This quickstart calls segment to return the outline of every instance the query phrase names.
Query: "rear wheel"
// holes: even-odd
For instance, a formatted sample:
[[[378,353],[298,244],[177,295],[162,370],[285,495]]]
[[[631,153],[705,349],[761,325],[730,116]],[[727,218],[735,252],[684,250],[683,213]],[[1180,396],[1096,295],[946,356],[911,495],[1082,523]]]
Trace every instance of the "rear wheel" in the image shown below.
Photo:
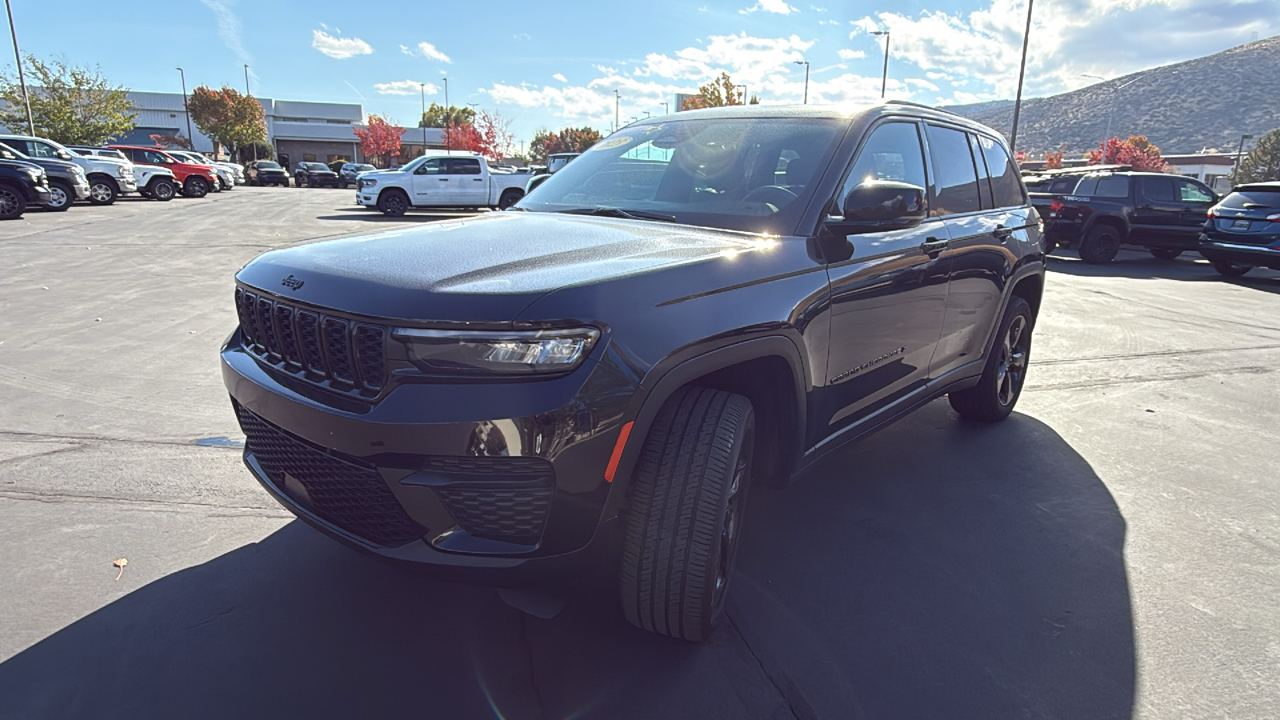
[[[408,198],[403,191],[396,189],[390,189],[385,191],[379,196],[378,205],[378,209],[385,215],[393,217],[403,216],[406,212],[409,206]]]
[[[620,581],[621,602],[628,621],[647,630],[696,642],[706,639],[723,614],[741,534],[744,500],[751,479],[754,432],[753,407],[745,397],[725,391],[701,388],[684,388],[671,397],[661,409],[645,439],[630,487]]]
[[[1254,268],[1254,266],[1222,261],[1213,261],[1212,266],[1220,275],[1230,278],[1237,278],[1244,275]]]
[[[147,187],[150,195],[153,199],[160,201],[169,201],[176,195],[176,187],[172,181],[164,178],[156,178],[150,182]]]
[[[1025,379],[1031,346],[1032,320],[1030,305],[1024,298],[1014,296],[1006,310],[995,345],[989,354],[984,372],[976,386],[949,394],[949,401],[953,408],[964,417],[987,422],[1001,421],[1011,413],[1020,395]]]
[[[114,181],[109,178],[98,176],[100,177],[90,178],[90,192],[89,199],[92,204],[97,205],[109,205],[115,202],[118,195],[118,187]]]
[[[1100,225],[1092,229],[1081,243],[1079,250],[1079,255],[1082,261],[1092,264],[1105,264],[1111,262],[1118,254],[1121,242],[1120,234],[1115,228],[1108,225]]]
[[[26,206],[26,202],[25,197],[13,188],[7,185],[0,185],[0,219],[14,219],[21,216],[25,210]]]
[[[196,176],[192,176],[187,178],[183,185],[183,194],[188,197],[199,198],[203,197],[209,193],[209,183],[202,177]]]
[[[70,185],[61,181],[50,181],[51,200],[49,204],[45,205],[45,210],[61,212],[69,209],[75,197],[74,192]]]
[[[518,202],[522,198],[523,194],[519,189],[508,189],[501,194],[498,206],[498,210],[506,210]]]
[[[1165,260],[1174,260],[1182,254],[1181,250],[1162,248],[1151,248],[1149,251],[1151,255],[1158,259]]]

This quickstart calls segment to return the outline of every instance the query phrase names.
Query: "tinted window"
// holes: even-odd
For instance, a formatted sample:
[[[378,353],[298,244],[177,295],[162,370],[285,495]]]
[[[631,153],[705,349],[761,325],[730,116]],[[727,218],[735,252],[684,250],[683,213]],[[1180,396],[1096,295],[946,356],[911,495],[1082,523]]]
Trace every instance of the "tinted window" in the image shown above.
[[[262,162],[258,163],[258,169],[279,169],[280,167],[277,163],[273,162]]]
[[[1280,208],[1280,187],[1273,189],[1266,189],[1244,188],[1230,192],[1221,202],[1219,206],[1234,209],[1271,209]]]
[[[7,146],[12,148],[17,151],[29,156],[32,155],[25,141],[6,139],[1,142]]]
[[[930,215],[939,216],[980,210],[976,171],[966,132],[930,125],[927,129],[930,150],[930,158],[934,172],[936,199]]]
[[[1057,194],[1064,193],[1071,193],[1075,188],[1080,178],[1073,177],[1068,178],[1062,178],[1055,180],[1049,185],[1048,192]]]
[[[35,142],[29,141],[26,143],[30,150],[27,154],[38,158],[58,158],[57,149],[51,145],[43,142]]]
[[[435,175],[446,174],[446,159],[434,158],[422,162],[414,171],[415,174],[424,175]]]
[[[1075,188],[1074,194],[1095,197],[1115,197],[1120,198],[1127,197],[1129,193],[1129,176],[1103,175],[1104,176],[1092,176],[1083,178]]]
[[[978,140],[985,163],[990,175],[990,180],[995,207],[1015,207],[1024,205],[1026,201],[1018,170],[1003,147],[991,137],[979,136]],[[1060,178],[1051,183],[1051,192],[1070,192],[1076,182],[1076,178]]]
[[[468,175],[476,175],[481,174],[480,161],[475,158],[448,158],[449,174]]]
[[[1175,180],[1177,187],[1180,202],[1201,203],[1211,203],[1213,199],[1212,193],[1206,188],[1196,183],[1184,180]]]
[[[887,180],[911,184],[923,188],[927,186],[925,175],[924,158],[917,125],[913,123],[895,122],[876,127],[861,150],[838,199],[842,200],[859,184],[870,181]]]
[[[150,164],[164,164],[170,161],[164,154],[153,151],[145,150],[140,152],[141,158],[141,161]]]
[[[1143,178],[1141,183],[1143,196],[1150,201],[1171,204],[1176,201],[1174,185],[1172,178]]]
[[[988,209],[993,208],[992,199],[992,193],[988,171],[977,137],[970,133],[969,138],[971,151],[974,157],[979,180],[978,185],[982,208]]]

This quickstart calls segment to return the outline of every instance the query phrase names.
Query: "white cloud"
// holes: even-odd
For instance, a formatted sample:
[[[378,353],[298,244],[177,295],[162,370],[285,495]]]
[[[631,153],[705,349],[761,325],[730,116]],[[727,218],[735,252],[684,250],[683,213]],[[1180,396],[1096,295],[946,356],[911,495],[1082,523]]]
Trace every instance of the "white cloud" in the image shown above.
[[[413,55],[413,51],[407,46],[403,44],[400,44],[399,47],[402,54],[409,55]]]
[[[567,82],[567,78],[561,73],[555,73],[552,77],[557,80],[561,82]]]
[[[841,24],[841,21],[833,19],[826,19],[818,21],[820,26],[836,26]]]
[[[243,45],[241,38],[241,24],[237,16],[232,9],[234,2],[227,2],[223,0],[201,0],[203,4],[214,13],[218,29],[218,34],[227,48],[244,64],[252,64],[252,58]]]
[[[439,87],[431,83],[411,80],[403,80],[384,83],[377,83],[373,85],[379,94],[390,95],[414,95],[423,92],[430,95],[434,95],[439,91]]]
[[[747,14],[760,11],[783,15],[787,15],[795,12],[799,12],[798,9],[786,3],[785,0],[757,0],[756,4],[746,9],[739,10],[739,14]]]
[[[866,57],[866,52],[861,50],[854,50],[846,48],[840,48],[837,53],[839,58],[846,60],[857,59]]]
[[[818,13],[824,13],[828,11],[826,7],[810,5],[810,9]]]
[[[337,59],[345,59],[360,55],[365,55],[373,53],[372,47],[364,41],[358,38],[343,38],[330,35],[322,30],[313,30],[313,38],[311,46],[326,56]]]
[[[417,47],[418,51],[423,57],[445,63],[451,63],[452,61],[449,56],[437,49],[433,44],[424,41],[418,43]]]

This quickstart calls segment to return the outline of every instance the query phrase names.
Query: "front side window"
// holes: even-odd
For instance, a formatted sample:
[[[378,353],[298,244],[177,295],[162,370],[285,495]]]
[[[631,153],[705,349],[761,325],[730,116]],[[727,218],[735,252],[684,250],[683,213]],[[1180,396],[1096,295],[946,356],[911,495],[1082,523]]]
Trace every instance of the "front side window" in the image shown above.
[[[42,158],[47,158],[58,159],[58,154],[57,148],[47,143],[41,142],[27,142],[32,151],[26,153],[33,157]]]
[[[817,118],[713,118],[679,119],[629,126],[603,140],[553,174],[518,206],[531,211],[580,213],[622,211],[638,212],[687,224],[755,232],[793,234],[823,172],[847,126],[847,120]]]
[[[1213,195],[1204,187],[1196,183],[1185,180],[1175,180],[1179,196],[1180,202],[1201,203],[1209,203],[1213,202]]]
[[[437,158],[433,158],[421,162],[413,171],[415,175],[441,175],[446,174],[447,166],[444,159]]]
[[[927,186],[924,158],[917,124],[908,122],[890,122],[875,128],[860,151],[851,171],[838,197],[841,202],[859,184],[876,181],[894,181],[914,185],[923,189]]]
[[[978,211],[980,207],[976,169],[966,133],[955,129],[929,125],[927,130],[936,194],[935,204],[931,211],[931,216],[940,216]]]
[[[173,162],[167,156],[158,152],[146,150],[147,151],[142,151],[142,161],[151,164],[167,164]]]

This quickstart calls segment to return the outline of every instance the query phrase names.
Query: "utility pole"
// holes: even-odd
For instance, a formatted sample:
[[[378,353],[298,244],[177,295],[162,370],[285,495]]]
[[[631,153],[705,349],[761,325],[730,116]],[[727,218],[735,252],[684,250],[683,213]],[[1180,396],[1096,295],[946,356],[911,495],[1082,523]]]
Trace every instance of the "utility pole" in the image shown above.
[[[186,121],[188,129],[188,140],[192,143],[192,148],[194,151],[194,137],[192,132],[191,121],[187,99],[187,93],[185,85],[185,74],[183,68],[179,67],[176,69],[179,71],[182,82],[182,87],[184,103],[184,112],[186,116]]]
[[[1245,140],[1253,138],[1253,135],[1247,134],[1242,134],[1239,144],[1235,163],[1232,175],[1232,180],[1233,184],[1238,184],[1240,175],[1240,167],[1242,160],[1243,147]]]
[[[6,7],[11,33],[19,79],[27,117],[29,134],[35,137],[35,132],[33,119],[28,92],[25,84],[25,80],[22,62],[18,42],[16,35],[16,27],[14,23],[10,0],[6,0]]]
[[[420,83],[420,89],[422,109],[422,118],[420,121],[422,128],[423,150],[423,154],[425,154],[427,149],[427,131],[425,113],[425,83]]]
[[[453,119],[451,110],[448,99],[448,84],[447,77],[443,77],[445,105],[445,113],[446,119],[445,128],[447,151],[451,151],[451,136],[450,127]]]
[[[664,115],[669,114],[669,103],[667,102],[663,102],[659,104],[662,104],[664,108]]]
[[[887,85],[887,69],[889,60],[890,44],[890,31],[886,30],[884,31],[873,31],[871,34],[878,36],[884,36],[885,40],[885,45],[882,78],[882,89],[881,96],[882,100],[885,98]]]
[[[249,65],[244,64],[246,91],[246,97],[252,97],[251,95],[249,81]],[[257,152],[256,154],[257,143],[252,143],[252,157],[255,162],[257,159]]]
[[[804,96],[803,104],[807,104],[807,92],[809,83],[810,65],[809,61],[800,60],[798,61],[793,61],[793,64],[804,65],[806,69],[805,73]],[[882,97],[883,95],[883,88],[882,90]]]
[[[620,106],[620,96],[619,91],[615,88],[615,133],[619,127],[619,122],[620,114],[619,110]]]
[[[1012,128],[1010,138],[1010,150],[1014,155],[1014,160],[1016,165],[1016,143],[1020,111],[1021,99],[1025,75],[1025,68],[1032,18],[1033,0],[1028,0],[1026,27],[1024,34],[1024,38],[1016,96]],[[1103,149],[1105,162],[1105,142]]]

